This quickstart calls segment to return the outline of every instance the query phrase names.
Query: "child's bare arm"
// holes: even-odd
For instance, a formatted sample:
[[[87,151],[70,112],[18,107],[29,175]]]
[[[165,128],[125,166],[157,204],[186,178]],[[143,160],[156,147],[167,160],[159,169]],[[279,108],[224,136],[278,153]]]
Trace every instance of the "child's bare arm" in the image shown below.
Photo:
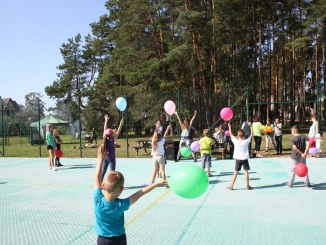
[[[194,115],[189,124],[190,126],[191,127],[195,118],[197,114],[197,112],[195,109],[194,114]]]
[[[166,129],[165,133],[164,134],[163,138],[166,138],[166,134],[167,135],[169,131],[171,126],[169,125]]]
[[[176,110],[174,113],[176,115],[179,122],[180,126],[182,126],[182,122]]]
[[[124,119],[122,118],[119,125],[118,129],[114,137],[116,139],[117,139],[121,131],[124,121]]]
[[[102,165],[104,158],[105,153],[104,152],[103,146],[100,146],[98,149],[98,159],[96,168],[95,173],[94,185],[94,189],[101,188],[102,186]]]
[[[103,133],[103,137],[104,137],[106,129],[107,129],[107,125],[109,118],[110,117],[106,114],[105,116],[104,114],[105,123],[104,121]]]
[[[305,152],[302,153],[302,158],[306,158],[306,156],[308,152],[310,146],[309,141],[306,141],[306,147]]]
[[[228,124],[230,136],[231,138],[233,136],[232,131],[232,127],[230,121]]]
[[[164,185],[168,183],[166,180],[161,180],[142,189],[133,194],[129,197],[130,201],[130,205],[134,204],[139,198],[145,194],[146,194],[151,191],[159,185]]]

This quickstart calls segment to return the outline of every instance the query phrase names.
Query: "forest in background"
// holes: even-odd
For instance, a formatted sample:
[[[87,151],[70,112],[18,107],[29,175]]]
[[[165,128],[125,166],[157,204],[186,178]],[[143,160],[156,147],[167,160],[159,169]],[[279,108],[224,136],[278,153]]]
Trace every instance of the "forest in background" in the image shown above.
[[[257,105],[250,107],[251,115],[270,117],[281,116],[293,123],[295,119],[303,122],[312,114],[317,113],[316,97],[318,92],[323,105],[319,109],[323,116],[325,86],[326,4],[324,0],[305,1],[301,0],[268,1],[248,0],[212,0],[208,1],[168,0],[145,1],[135,0],[108,0],[105,5],[108,13],[99,17],[99,22],[91,23],[92,33],[85,37],[78,34],[64,43],[60,49],[64,62],[58,66],[57,80],[45,88],[46,94],[57,101],[57,107],[52,110],[63,118],[72,117],[77,118],[79,104],[87,125],[102,125],[103,119],[102,114],[108,113],[118,122],[120,116],[114,104],[117,97],[127,95],[129,118],[135,122],[142,120],[145,112],[152,124],[162,114],[162,105],[157,105],[157,95],[173,93],[178,89],[188,89],[188,97],[191,101],[191,88],[195,91],[200,90],[209,95],[214,94],[245,93],[248,86],[250,102],[265,103],[299,101],[288,105],[272,104]],[[183,111],[185,116],[190,116],[192,111]],[[175,98],[170,96],[163,99]]]

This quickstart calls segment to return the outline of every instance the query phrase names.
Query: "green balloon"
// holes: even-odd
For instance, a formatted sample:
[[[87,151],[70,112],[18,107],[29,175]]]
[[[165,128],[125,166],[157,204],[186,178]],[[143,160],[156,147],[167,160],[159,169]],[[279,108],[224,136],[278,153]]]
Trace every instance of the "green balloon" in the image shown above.
[[[185,165],[181,167],[174,171],[168,180],[169,185],[172,191],[179,196],[183,198],[190,199],[198,198],[200,196],[204,194],[207,189],[209,184],[209,180],[207,174],[199,167],[195,165],[189,164],[191,165]]]
[[[181,155],[185,157],[189,157],[191,154],[191,150],[187,147],[182,147],[180,150]]]

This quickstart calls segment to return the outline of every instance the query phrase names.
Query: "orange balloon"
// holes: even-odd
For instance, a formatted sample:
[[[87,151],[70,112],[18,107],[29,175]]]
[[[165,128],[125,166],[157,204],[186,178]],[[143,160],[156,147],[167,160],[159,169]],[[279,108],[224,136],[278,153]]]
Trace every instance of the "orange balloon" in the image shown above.
[[[266,129],[267,134],[268,133],[272,133],[273,131],[273,127],[272,126],[268,126]]]

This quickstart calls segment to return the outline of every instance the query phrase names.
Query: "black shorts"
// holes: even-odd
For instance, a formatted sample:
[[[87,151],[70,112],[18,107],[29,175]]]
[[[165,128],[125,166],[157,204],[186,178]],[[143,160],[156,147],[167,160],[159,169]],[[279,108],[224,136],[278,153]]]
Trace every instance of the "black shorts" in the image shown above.
[[[247,160],[236,160],[235,171],[240,171],[242,166],[243,166],[243,170],[250,170],[249,161]]]
[[[97,244],[98,245],[126,245],[127,243],[126,237],[125,233],[119,236],[111,237],[105,237],[98,235]]]
[[[51,145],[47,145],[47,149],[49,150],[54,149]]]

